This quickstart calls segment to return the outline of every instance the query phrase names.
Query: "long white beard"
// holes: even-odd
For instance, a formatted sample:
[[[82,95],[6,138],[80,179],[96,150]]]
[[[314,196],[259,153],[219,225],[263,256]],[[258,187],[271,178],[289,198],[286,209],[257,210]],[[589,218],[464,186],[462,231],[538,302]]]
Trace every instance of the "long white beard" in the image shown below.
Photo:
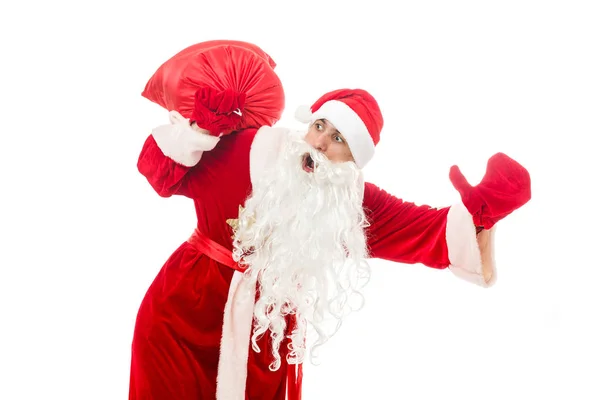
[[[270,331],[274,361],[269,367],[276,371],[281,365],[279,347],[285,335],[287,314],[296,314],[298,324],[292,332],[287,359],[290,364],[302,363],[305,359],[307,328],[311,325],[317,336],[309,352],[314,363],[317,349],[338,330],[344,317],[350,312],[362,307],[363,299],[359,289],[369,280],[370,272],[366,259],[368,255],[365,234],[367,223],[362,205],[364,184],[360,170],[351,162],[333,164],[299,137],[289,136],[276,165],[266,173],[259,182],[253,182],[253,191],[239,217],[240,225],[236,232],[234,242],[234,258],[247,265],[246,278],[257,281],[260,295],[254,309],[252,344],[254,350],[260,352],[257,341],[265,332]],[[302,169],[302,155],[310,154],[315,163],[314,173],[308,173]]]

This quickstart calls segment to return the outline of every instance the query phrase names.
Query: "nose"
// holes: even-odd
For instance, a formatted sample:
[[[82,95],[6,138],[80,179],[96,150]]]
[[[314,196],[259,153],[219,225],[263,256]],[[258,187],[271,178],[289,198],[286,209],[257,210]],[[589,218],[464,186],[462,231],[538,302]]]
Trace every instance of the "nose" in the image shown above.
[[[317,137],[315,141],[314,146],[318,151],[324,152],[326,151],[330,141],[329,136],[323,133],[320,133]]]

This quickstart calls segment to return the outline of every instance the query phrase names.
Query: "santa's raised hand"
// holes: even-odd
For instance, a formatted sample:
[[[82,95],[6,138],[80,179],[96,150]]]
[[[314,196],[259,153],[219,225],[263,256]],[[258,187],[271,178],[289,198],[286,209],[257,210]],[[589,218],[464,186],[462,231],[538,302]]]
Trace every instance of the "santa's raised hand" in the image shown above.
[[[488,160],[486,172],[480,183],[475,186],[470,185],[456,164],[451,167],[449,176],[453,185],[461,195],[462,201],[473,217],[474,224],[489,230],[499,221],[528,202],[531,197],[531,184],[529,172],[524,167],[504,153],[497,153]]]
[[[203,86],[196,91],[194,109],[191,119],[194,122],[201,128],[207,130],[211,135],[218,136],[222,134],[227,134],[239,128],[246,97],[245,93],[238,93],[230,89],[222,90],[217,90],[207,86]]]

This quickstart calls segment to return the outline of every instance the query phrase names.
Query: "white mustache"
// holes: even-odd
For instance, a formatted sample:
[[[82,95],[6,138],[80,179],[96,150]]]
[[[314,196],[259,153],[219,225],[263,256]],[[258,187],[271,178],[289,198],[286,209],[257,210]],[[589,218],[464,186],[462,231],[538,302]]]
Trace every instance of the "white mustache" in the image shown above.
[[[360,182],[360,171],[354,162],[350,161],[344,162],[331,162],[324,153],[316,149],[308,143],[299,135],[292,136],[290,145],[293,150],[285,153],[298,156],[298,165],[301,169],[303,156],[308,153],[314,163],[313,173],[309,173],[317,183],[322,183],[327,182],[331,184],[338,185],[347,184],[347,182]]]

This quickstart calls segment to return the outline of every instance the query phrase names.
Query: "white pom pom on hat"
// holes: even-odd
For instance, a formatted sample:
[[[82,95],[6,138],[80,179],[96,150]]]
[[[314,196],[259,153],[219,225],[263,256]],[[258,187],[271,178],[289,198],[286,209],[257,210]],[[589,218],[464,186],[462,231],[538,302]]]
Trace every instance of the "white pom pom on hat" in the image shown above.
[[[310,107],[306,105],[302,105],[297,108],[295,114],[295,119],[303,123],[308,123],[312,122],[312,113]]]

